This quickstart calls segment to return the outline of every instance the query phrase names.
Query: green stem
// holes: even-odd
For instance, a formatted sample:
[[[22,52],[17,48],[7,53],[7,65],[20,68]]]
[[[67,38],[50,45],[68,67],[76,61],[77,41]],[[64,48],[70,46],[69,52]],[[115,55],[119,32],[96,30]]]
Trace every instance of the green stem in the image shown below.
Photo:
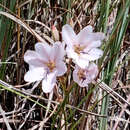
[[[103,27],[103,31],[106,35],[107,31],[107,25],[108,19],[109,11],[111,0],[107,0],[107,2],[105,8],[105,17]],[[102,104],[101,113],[101,114],[106,115],[108,114],[108,108],[109,96],[106,96],[103,100]],[[106,130],[107,128],[107,118],[101,118],[100,123],[100,125],[99,130]],[[106,95],[108,93],[104,92],[103,91],[103,95]]]

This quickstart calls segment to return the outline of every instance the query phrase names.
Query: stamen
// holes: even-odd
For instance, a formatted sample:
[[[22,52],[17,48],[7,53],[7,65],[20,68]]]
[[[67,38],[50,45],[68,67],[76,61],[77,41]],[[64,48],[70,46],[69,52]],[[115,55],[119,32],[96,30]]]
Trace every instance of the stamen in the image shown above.
[[[51,73],[55,67],[56,67],[55,62],[49,61],[51,62],[47,63],[47,66],[49,69]]]
[[[80,80],[85,80],[86,78],[85,73],[84,75],[85,71],[86,70],[80,69],[77,74]]]
[[[75,45],[74,46],[74,51],[78,54],[80,54],[85,48],[85,46]]]

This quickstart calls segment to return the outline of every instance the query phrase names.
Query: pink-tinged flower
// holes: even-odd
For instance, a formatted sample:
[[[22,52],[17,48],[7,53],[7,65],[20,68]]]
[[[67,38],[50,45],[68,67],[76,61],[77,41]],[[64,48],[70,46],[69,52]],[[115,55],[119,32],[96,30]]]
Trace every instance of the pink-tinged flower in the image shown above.
[[[51,46],[46,43],[37,43],[35,46],[35,51],[28,50],[25,54],[24,57],[24,61],[29,64],[29,71],[25,74],[24,79],[25,81],[29,82],[33,82],[42,80],[42,88],[45,93],[48,93],[52,91],[54,86],[55,86],[56,82],[56,77],[58,76],[62,76],[67,70],[67,68],[64,62],[63,61],[65,53],[64,49],[64,45],[59,42],[57,42],[52,45],[54,46]]]
[[[100,32],[95,32],[97,33],[92,32],[92,26],[87,26],[76,35],[74,31],[71,26],[66,24],[66,25],[63,26],[62,31],[62,35],[63,39],[67,45],[66,51],[69,58],[72,58],[74,62],[82,68],[86,68],[89,64],[89,61],[93,61],[96,60],[102,56],[103,53],[104,52],[96,47],[100,47],[101,43],[101,41],[105,38],[104,34]]]
[[[88,84],[92,82],[96,77],[98,73],[98,68],[96,64],[92,63],[90,63],[89,66],[84,69],[80,68],[77,64],[75,70],[73,72],[73,79],[80,87],[84,87],[88,86]]]
[[[52,34],[54,38],[55,41],[59,41],[60,37],[59,39],[59,33],[56,27],[53,25],[52,28]]]

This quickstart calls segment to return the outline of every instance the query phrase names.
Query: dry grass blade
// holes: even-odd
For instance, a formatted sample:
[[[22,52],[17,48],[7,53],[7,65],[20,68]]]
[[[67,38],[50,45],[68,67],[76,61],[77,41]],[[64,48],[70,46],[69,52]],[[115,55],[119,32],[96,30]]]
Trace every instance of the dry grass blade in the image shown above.
[[[44,44],[45,40],[32,29],[28,26],[30,25],[28,25],[19,18],[16,17],[6,12],[0,11],[0,14],[5,16],[9,18],[15,22],[22,26],[34,36],[36,37],[39,42],[43,42]]]
[[[28,22],[33,22],[38,24],[41,25],[41,26],[46,28],[47,29],[49,30],[47,31],[51,31],[51,29],[43,23],[39,21],[33,20],[25,20]]]
[[[8,121],[8,120],[5,115],[5,113],[2,108],[0,104],[0,113],[2,114],[3,118],[8,130],[12,130],[12,129],[9,124]]]
[[[39,126],[40,126],[39,130],[43,130],[43,128],[44,124],[48,121],[55,112],[57,108],[57,104],[54,108],[54,109],[48,117],[44,118],[44,120],[40,122]]]
[[[99,79],[98,78],[97,82],[101,88],[108,92],[109,93],[111,94],[109,95],[115,95],[116,96],[129,105],[130,105],[130,103],[121,96],[107,85]]]
[[[123,107],[121,112],[120,113],[119,117],[120,119],[123,114],[125,110],[128,105],[129,104],[125,104]],[[116,130],[119,122],[119,120],[117,120],[113,128],[113,130]],[[130,100],[130,94],[127,101],[129,102]],[[129,114],[129,116],[130,116],[130,115]],[[129,121],[129,123],[130,123],[130,122]]]
[[[130,18],[129,11],[130,4],[129,0],[124,1],[120,0],[110,1],[112,0],[96,0],[92,1],[80,0],[61,0],[56,1],[52,0],[0,0],[0,29],[1,33],[0,38],[0,72],[0,105],[0,129],[25,130],[42,130],[46,129],[71,130],[75,129],[78,130],[109,130],[118,129],[125,130],[129,129],[130,123],[130,113],[129,108],[130,104],[129,99],[130,74],[129,47],[130,36],[129,25]],[[95,63],[100,68],[98,78],[89,84],[84,85],[88,87],[80,87],[80,84],[73,78],[77,75],[79,80],[83,78],[82,83],[91,77],[87,71],[86,74],[80,74],[80,70],[76,75],[74,73],[76,69],[76,63],[86,59],[86,49],[82,52],[82,45],[88,47],[88,50],[93,50],[94,59],[90,56],[87,60],[95,60],[88,63]],[[33,70],[33,66],[36,66],[36,71],[43,66],[43,62],[45,63],[47,73],[45,77],[49,78],[48,73],[52,73],[56,66],[60,71],[53,77],[54,81],[47,80],[47,86],[40,80],[45,81],[44,74],[38,76],[39,72],[29,73]],[[101,38],[96,38],[96,35],[89,38],[89,35],[87,31],[93,31],[85,26],[91,25],[94,33],[99,32],[105,33],[106,39],[100,42],[95,42]],[[42,88],[51,86],[55,81],[55,85],[53,93],[45,93]],[[58,41],[62,43],[65,42],[64,48],[61,52],[54,43]],[[25,61],[25,52],[33,53],[34,49],[38,55],[32,54],[32,56],[28,57],[28,62]],[[64,65],[60,67],[61,63],[64,62],[67,68],[67,72],[62,75]],[[103,57],[96,56],[100,49],[103,51]],[[36,46],[37,42],[43,42],[44,47]],[[46,45],[47,44],[50,46],[54,45],[55,49],[51,51]],[[69,28],[63,29],[65,24],[69,24],[73,29]],[[78,53],[79,60],[71,60],[70,57],[75,58]],[[29,83],[24,80],[26,76],[30,78]],[[81,32],[82,29],[82,36],[78,34],[78,38],[74,36]],[[61,58],[64,51],[65,51],[65,55]],[[34,77],[35,82],[31,81]],[[89,45],[92,47],[92,49],[89,49]],[[41,62],[41,58],[45,59]],[[50,61],[54,58],[54,62]],[[55,64],[55,60],[59,62]],[[88,77],[84,77],[87,73]],[[99,57],[98,61],[95,59]],[[54,51],[56,48],[56,54]],[[73,32],[74,29],[75,35]]]
[[[53,103],[58,105],[62,103],[60,102],[59,102],[51,100],[45,98],[40,96],[36,96],[32,94],[30,94],[30,93],[23,90],[18,89],[14,87],[13,86],[8,84],[5,82],[1,80],[0,79],[0,84],[2,84],[2,85],[12,89],[13,90],[20,92],[28,96],[33,97],[39,99],[41,99],[45,101]],[[106,117],[106,116],[98,114],[84,110],[68,104],[66,104],[67,109],[68,108],[75,109],[83,113],[84,113],[96,116],[101,117]],[[36,83],[36,86],[33,87],[36,87],[37,85],[38,83],[39,85],[39,82]]]

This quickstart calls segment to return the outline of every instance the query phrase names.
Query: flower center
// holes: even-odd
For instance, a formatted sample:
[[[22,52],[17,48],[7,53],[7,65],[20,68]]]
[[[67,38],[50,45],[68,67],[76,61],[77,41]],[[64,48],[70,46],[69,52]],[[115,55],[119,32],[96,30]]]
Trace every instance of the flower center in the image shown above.
[[[74,51],[78,54],[80,54],[85,48],[85,46],[75,45],[74,46]]]
[[[50,72],[52,72],[55,67],[56,67],[55,62],[51,61],[50,60],[47,64],[48,69],[49,67]]]
[[[79,78],[79,80],[85,80],[86,79],[85,70],[81,69],[80,68],[77,74]]]

